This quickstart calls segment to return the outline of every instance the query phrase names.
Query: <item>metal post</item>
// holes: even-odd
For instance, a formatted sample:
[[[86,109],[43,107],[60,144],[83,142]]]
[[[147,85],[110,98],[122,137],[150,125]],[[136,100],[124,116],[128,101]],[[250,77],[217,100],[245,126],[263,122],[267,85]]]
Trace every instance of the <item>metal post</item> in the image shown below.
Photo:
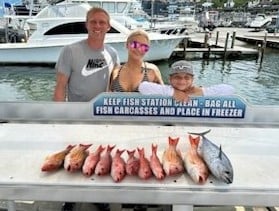
[[[219,32],[218,30],[216,34],[215,47],[219,46],[218,45],[219,33]]]
[[[229,39],[229,32],[227,32],[225,43],[224,50],[224,59],[226,59],[227,55],[228,39]]]
[[[234,31],[232,37],[231,47],[233,50],[235,41],[236,31]]]

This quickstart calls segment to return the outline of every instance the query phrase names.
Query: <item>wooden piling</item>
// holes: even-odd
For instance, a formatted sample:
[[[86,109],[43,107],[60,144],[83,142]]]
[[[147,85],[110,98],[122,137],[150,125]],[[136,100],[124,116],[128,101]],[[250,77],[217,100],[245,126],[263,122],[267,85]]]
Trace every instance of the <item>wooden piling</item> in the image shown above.
[[[186,57],[186,49],[188,46],[188,38],[185,38],[183,41],[183,53],[184,51],[183,55],[185,59]]]
[[[260,65],[262,65],[263,60],[266,46],[267,40],[267,32],[265,32],[265,34],[262,46],[261,54]]]
[[[231,46],[232,50],[234,47],[235,39],[236,35],[236,31],[233,31],[232,39]]]
[[[209,33],[207,32],[205,33],[204,42],[204,47],[207,48],[208,47]]]
[[[218,46],[219,32],[218,30],[216,34],[215,46]]]
[[[226,37],[224,49],[224,59],[226,59],[227,55],[227,51],[229,36],[229,32],[227,32]]]
[[[256,58],[257,62],[261,56],[261,44],[258,44],[257,47],[258,53]]]

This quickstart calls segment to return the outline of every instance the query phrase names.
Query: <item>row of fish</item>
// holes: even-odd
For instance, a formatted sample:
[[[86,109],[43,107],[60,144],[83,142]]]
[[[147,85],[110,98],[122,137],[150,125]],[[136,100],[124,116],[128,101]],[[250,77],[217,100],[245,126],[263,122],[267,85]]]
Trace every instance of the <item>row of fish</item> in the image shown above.
[[[101,176],[110,174],[112,178],[115,182],[119,182],[123,180],[126,175],[136,175],[142,179],[148,179],[154,175],[157,179],[161,180],[168,176],[176,175],[182,173],[186,170],[195,183],[201,184],[205,183],[210,173],[218,179],[228,184],[233,183],[233,168],[230,161],[221,148],[217,146],[204,136],[211,130],[201,133],[189,133],[189,137],[190,145],[183,154],[177,147],[180,138],[168,138],[169,143],[163,154],[161,162],[157,154],[157,145],[152,143],[152,153],[149,159],[146,157],[144,148],[139,148],[132,150],[123,150],[117,149],[112,157],[112,151],[116,145],[108,145],[106,148],[101,145],[94,151],[89,151],[90,144],[69,145],[66,149],[48,156],[46,158],[41,168],[42,171],[54,171],[64,166],[64,169],[69,172],[82,171],[83,175],[90,176],[94,174]],[[121,155],[126,151],[128,156],[126,162]],[[138,156],[135,155],[137,150]]]

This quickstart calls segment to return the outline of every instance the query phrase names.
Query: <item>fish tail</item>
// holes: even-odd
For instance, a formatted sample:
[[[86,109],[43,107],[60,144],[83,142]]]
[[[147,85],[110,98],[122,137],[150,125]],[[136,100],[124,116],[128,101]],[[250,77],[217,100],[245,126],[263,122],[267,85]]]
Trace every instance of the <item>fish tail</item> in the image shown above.
[[[144,149],[145,148],[137,148],[138,152],[140,157],[144,157],[145,156]]]
[[[199,145],[200,137],[199,136],[195,138],[190,135],[189,136],[189,141],[191,145],[192,146],[197,147]]]
[[[89,147],[93,145],[91,144],[81,144],[79,145],[85,149],[85,150],[89,148]]]
[[[212,130],[210,129],[206,131],[200,133],[188,132],[188,134],[194,135],[198,135],[203,137]]]
[[[127,153],[129,157],[132,156],[134,156],[135,150],[136,149],[132,150],[127,150]]]
[[[179,138],[180,137],[176,138],[169,137],[169,145],[172,146],[177,146],[179,139]]]
[[[155,154],[157,154],[157,149],[158,145],[154,144],[152,144],[152,152]]]
[[[106,150],[104,149],[106,148],[101,145],[100,144],[97,150],[97,151],[102,152],[104,150]]]
[[[117,150],[116,154],[122,155],[121,154],[127,150],[124,149],[122,150],[118,149]]]
[[[116,145],[111,145],[113,146],[109,145],[107,147],[107,151],[110,152],[114,149]]]
[[[66,151],[69,151],[77,145],[70,145],[72,144],[68,145],[66,148]]]

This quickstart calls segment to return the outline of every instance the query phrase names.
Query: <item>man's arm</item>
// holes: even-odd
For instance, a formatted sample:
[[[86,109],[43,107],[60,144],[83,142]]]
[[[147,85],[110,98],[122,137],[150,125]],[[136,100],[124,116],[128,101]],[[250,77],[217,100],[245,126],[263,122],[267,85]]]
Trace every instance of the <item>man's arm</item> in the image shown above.
[[[68,78],[65,74],[61,73],[58,72],[56,75],[56,84],[54,92],[53,100],[56,101],[66,101],[66,87],[68,82]]]

